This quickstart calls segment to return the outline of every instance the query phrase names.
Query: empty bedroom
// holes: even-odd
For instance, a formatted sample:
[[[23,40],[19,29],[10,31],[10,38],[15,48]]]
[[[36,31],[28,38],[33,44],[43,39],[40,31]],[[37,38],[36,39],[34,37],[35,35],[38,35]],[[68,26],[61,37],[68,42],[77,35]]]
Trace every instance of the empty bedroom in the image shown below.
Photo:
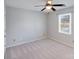
[[[74,1],[72,0],[4,0],[5,9],[4,13],[5,11],[5,38],[4,36],[5,40],[5,53],[4,58],[7,59],[74,59]]]

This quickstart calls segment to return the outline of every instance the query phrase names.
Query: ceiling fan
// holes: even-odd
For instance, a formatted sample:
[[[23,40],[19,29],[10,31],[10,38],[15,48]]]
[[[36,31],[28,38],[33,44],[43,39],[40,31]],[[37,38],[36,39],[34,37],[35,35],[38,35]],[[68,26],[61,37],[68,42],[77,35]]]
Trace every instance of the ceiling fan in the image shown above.
[[[58,7],[61,6],[65,6],[65,4],[52,4],[52,0],[47,0],[46,4],[44,5],[38,5],[34,7],[38,7],[43,6],[45,7],[40,11],[44,11],[46,9],[52,9],[50,10],[55,11],[57,10],[53,7],[58,6]]]

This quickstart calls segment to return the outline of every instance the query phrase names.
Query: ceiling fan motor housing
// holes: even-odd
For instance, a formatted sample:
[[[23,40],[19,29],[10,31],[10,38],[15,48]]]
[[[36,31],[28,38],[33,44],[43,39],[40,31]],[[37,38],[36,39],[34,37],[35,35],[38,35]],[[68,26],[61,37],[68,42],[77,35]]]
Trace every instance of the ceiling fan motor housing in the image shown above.
[[[52,5],[47,3],[46,6],[52,6]]]

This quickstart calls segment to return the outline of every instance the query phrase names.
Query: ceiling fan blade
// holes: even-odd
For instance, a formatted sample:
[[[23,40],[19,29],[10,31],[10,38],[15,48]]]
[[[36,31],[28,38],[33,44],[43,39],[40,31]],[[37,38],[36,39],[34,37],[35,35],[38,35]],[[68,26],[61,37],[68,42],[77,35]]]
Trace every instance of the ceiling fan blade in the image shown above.
[[[51,9],[54,11],[56,11],[56,9],[52,7]]]
[[[47,8],[43,8],[41,11],[45,10]]]
[[[41,7],[46,5],[37,5],[34,7]]]
[[[54,4],[51,6],[66,6],[63,4]]]

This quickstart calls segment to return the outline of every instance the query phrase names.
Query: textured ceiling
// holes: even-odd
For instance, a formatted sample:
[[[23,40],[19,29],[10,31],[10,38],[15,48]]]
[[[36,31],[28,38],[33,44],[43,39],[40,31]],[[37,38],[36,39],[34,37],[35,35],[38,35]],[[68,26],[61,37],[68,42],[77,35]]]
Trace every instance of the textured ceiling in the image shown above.
[[[5,0],[5,4],[8,6],[19,8],[22,8],[30,10],[39,11],[44,7],[34,7],[37,5],[44,5],[45,4],[47,0]],[[74,0],[53,0],[52,4],[53,2],[53,4],[57,3],[55,4],[62,3],[66,5],[67,6],[63,7],[55,7],[57,10],[69,7],[74,5]]]

